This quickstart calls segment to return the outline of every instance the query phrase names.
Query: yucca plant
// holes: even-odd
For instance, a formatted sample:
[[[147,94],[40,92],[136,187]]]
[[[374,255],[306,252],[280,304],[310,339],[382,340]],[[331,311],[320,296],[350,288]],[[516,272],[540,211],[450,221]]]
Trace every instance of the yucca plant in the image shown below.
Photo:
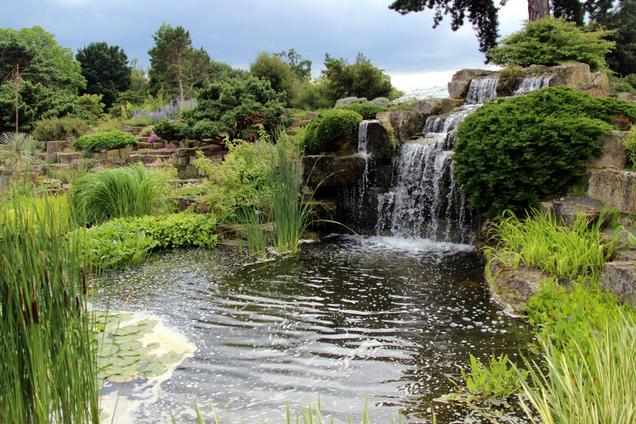
[[[23,133],[8,132],[0,135],[0,164],[3,164],[6,169],[13,171],[24,171],[29,169],[36,161],[35,153],[36,147],[35,141],[30,135]]]
[[[58,232],[60,225],[58,221],[66,217],[57,215],[54,207],[45,203],[37,207],[18,196],[0,211],[0,335],[0,423],[99,423],[98,393],[96,375],[96,341],[93,335],[93,321],[88,308],[88,291],[89,283],[80,251],[81,241],[75,237],[61,237]]]
[[[160,174],[146,169],[143,164],[137,163],[126,167],[107,169],[85,175],[77,180],[71,189],[71,196],[73,207],[79,218],[86,223],[99,223],[113,218],[122,217],[140,216],[150,214],[158,202],[161,187],[164,180]]]

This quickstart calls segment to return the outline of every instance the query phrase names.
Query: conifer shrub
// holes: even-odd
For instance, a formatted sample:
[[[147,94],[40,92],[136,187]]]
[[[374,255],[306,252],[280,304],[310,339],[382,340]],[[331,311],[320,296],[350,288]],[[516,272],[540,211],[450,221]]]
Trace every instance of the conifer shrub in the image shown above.
[[[154,131],[161,139],[171,141],[179,141],[184,140],[190,138],[192,134],[192,130],[188,125],[178,121],[170,120],[161,120],[154,125]]]
[[[377,114],[378,113],[386,110],[387,106],[381,105],[377,103],[371,102],[366,102],[362,103],[353,103],[343,107],[343,108],[354,111],[358,113],[365,119],[375,119]]]
[[[92,152],[102,150],[108,150],[120,148],[137,143],[133,135],[120,130],[112,129],[82,136],[76,139],[72,142],[72,146],[76,149],[88,151]]]
[[[88,129],[86,122],[79,118],[70,116],[59,118],[49,118],[40,120],[36,122],[32,133],[33,138],[40,141],[63,140],[70,140],[84,135]]]
[[[454,156],[456,181],[463,186],[469,206],[488,216],[496,215],[507,209],[518,212],[537,205],[540,201],[548,196],[563,193],[584,174],[586,160],[600,153],[601,141],[600,136],[613,130],[611,123],[619,116],[633,122],[636,118],[636,105],[614,98],[597,98],[566,87],[554,87],[541,90],[525,96],[500,100],[486,104],[472,114],[459,126]]]
[[[340,139],[351,136],[357,131],[359,123],[363,120],[363,116],[354,111],[342,108],[326,110],[308,124],[306,131],[304,142],[306,152],[312,154],[334,150],[333,143]]]

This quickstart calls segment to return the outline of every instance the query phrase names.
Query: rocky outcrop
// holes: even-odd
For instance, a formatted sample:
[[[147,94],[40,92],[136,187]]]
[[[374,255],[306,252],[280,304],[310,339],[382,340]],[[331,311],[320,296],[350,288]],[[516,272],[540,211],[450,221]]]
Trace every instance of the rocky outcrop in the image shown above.
[[[550,279],[550,276],[536,269],[523,266],[513,268],[494,258],[489,261],[485,274],[493,299],[504,308],[511,313],[524,313],[527,309],[527,303],[531,296],[537,293],[541,289],[541,284]]]
[[[359,154],[343,156],[332,154],[325,154],[323,155],[309,155],[303,157],[303,164],[305,172],[305,180],[310,187],[321,187],[321,189],[345,186],[355,186],[365,170],[366,160]]]
[[[587,165],[590,168],[609,168],[624,169],[627,163],[627,156],[624,144],[624,140],[629,133],[624,131],[614,131],[601,137],[603,142],[601,155],[599,157],[590,159]]]
[[[171,159],[175,167],[180,178],[195,178],[199,176],[199,172],[193,163],[196,158],[196,155],[198,151],[202,152],[204,156],[216,163],[220,163],[228,152],[228,151],[224,146],[216,144],[211,144],[199,147],[189,147],[179,148],[169,154],[167,157]],[[156,157],[155,160],[162,158]]]
[[[544,202],[541,205],[541,210],[546,213],[551,213],[559,224],[572,227],[578,216],[584,218],[591,224],[597,223],[602,216],[603,205],[599,201],[582,196],[567,196],[562,198]]]
[[[496,74],[496,72],[494,71],[475,69],[462,69],[454,74],[451,81],[448,84],[448,88],[449,96],[454,99],[464,99],[467,95],[470,84],[473,79]]]
[[[618,261],[610,262],[606,264],[601,282],[601,285],[604,290],[614,293],[621,301],[636,306],[636,261],[632,260]]]
[[[631,215],[636,215],[636,172],[611,168],[605,168],[601,169],[592,169],[589,181],[588,196],[602,202],[609,207],[615,208],[618,212]]]
[[[411,104],[396,105],[393,109],[378,113],[377,118],[386,126],[392,128],[397,139],[401,141],[408,139],[414,135],[422,132],[426,121],[429,116],[446,114],[463,103],[461,99],[424,99]]]

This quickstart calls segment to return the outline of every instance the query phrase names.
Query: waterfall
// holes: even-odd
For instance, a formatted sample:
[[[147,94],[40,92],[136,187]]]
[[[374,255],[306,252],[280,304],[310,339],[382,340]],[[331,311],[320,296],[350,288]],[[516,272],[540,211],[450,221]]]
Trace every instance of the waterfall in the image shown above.
[[[422,237],[440,241],[469,242],[472,237],[470,218],[465,209],[465,200],[463,194],[456,185],[453,174],[452,147],[455,131],[466,116],[476,109],[480,105],[465,105],[454,110],[446,117],[431,117],[427,120],[425,130],[427,134],[412,142],[407,143],[402,146],[395,177],[391,190],[378,198],[378,221],[376,227],[378,233],[389,231],[392,235],[409,238],[417,238]]]
[[[365,167],[359,186],[359,192],[360,202],[363,202],[369,183],[369,164],[371,157],[367,150],[368,138],[368,125],[371,123],[377,123],[380,121],[374,120],[365,120],[360,122],[358,132],[358,147],[357,152],[365,159]]]
[[[476,78],[471,81],[466,99],[466,104],[483,104],[497,97],[497,93],[496,90],[498,81],[498,77],[482,77],[480,78]]]
[[[528,76],[524,78],[517,89],[514,93],[514,96],[519,96],[524,95],[529,93],[549,86],[550,80],[552,79],[552,75],[544,75],[542,76]]]

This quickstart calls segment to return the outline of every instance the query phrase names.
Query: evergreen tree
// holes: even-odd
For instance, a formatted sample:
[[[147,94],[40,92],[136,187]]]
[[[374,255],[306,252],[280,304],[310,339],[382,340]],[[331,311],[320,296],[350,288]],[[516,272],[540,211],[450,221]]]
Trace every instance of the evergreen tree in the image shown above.
[[[101,94],[103,103],[109,108],[115,100],[119,93],[128,90],[131,82],[131,69],[128,65],[128,59],[124,51],[118,46],[110,46],[104,42],[97,42],[88,45],[77,52],[76,59],[81,63],[82,73],[87,82],[86,88],[81,92],[88,94]]]

